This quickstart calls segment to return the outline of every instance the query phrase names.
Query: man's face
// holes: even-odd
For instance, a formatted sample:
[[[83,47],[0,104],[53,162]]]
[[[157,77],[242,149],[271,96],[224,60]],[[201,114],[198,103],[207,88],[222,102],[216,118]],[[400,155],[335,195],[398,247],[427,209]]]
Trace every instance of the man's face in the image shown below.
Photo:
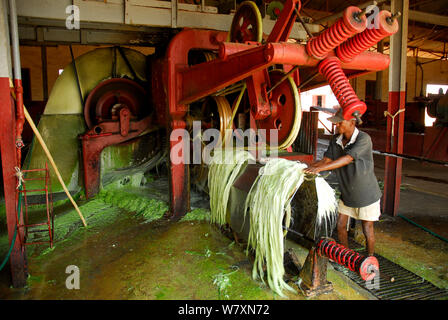
[[[355,125],[353,120],[348,120],[350,121],[344,120],[342,122],[336,123],[337,132],[340,134],[345,134],[343,133],[349,132],[353,129],[354,125]]]

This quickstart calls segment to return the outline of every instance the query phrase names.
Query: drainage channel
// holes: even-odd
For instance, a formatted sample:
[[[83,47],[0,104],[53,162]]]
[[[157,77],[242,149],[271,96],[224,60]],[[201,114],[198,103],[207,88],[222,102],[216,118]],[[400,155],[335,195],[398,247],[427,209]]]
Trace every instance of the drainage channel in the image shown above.
[[[395,263],[375,253],[375,257],[379,260],[380,269],[379,288],[377,285],[375,289],[368,289],[365,281],[357,274],[330,261],[332,265],[342,272],[358,285],[369,292],[380,300],[423,300],[448,299],[448,290],[440,289],[428,281]],[[349,239],[349,247],[364,255],[368,254],[361,245]]]

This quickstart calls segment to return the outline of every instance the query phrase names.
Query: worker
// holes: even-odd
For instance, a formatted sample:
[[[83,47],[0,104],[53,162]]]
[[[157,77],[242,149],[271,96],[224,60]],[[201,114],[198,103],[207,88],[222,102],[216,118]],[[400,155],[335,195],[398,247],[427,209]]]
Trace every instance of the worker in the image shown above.
[[[349,221],[349,217],[362,221],[362,228],[366,241],[367,251],[369,255],[373,255],[375,242],[374,231],[374,221],[379,221],[380,211],[380,204],[381,192],[374,171],[374,165],[372,149],[372,144],[370,136],[356,127],[357,121],[355,118],[349,120],[345,120],[342,115],[341,107],[334,116],[327,119],[336,125],[337,133],[331,139],[327,150],[322,160],[313,163],[304,171],[309,174],[317,174],[322,171],[327,171],[334,170],[336,174],[341,194],[338,205],[338,214],[337,231],[339,240],[342,245],[348,248],[348,235],[347,228]]]

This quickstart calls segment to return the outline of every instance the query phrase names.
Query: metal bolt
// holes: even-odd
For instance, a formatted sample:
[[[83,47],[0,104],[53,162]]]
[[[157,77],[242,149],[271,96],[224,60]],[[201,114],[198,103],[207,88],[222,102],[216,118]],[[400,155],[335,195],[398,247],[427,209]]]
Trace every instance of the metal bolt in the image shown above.
[[[361,18],[365,15],[367,14],[367,8],[371,6],[369,5],[360,12],[354,14],[354,18],[359,21],[361,21]],[[377,2],[375,1],[373,1],[372,5],[375,6],[377,6]]]
[[[392,14],[390,17],[386,18],[386,21],[390,24],[391,24],[395,21],[394,20],[401,16],[401,12],[397,12],[397,13]]]

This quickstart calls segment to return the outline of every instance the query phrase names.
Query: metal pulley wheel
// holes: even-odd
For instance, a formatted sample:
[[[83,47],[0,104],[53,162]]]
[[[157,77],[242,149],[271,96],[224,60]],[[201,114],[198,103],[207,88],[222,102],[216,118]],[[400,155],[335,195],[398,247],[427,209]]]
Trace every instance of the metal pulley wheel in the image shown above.
[[[84,118],[89,129],[104,121],[118,121],[120,110],[126,107],[131,114],[131,118],[136,119],[141,119],[150,114],[151,110],[147,103],[147,98],[145,90],[138,84],[134,81],[123,78],[113,78],[99,83],[89,94],[84,107]]]
[[[228,143],[232,137],[232,130],[226,130],[232,118],[232,112],[228,101],[225,96],[209,96],[203,101],[199,115],[199,118],[192,117],[191,121],[197,120],[201,120],[201,126],[203,130],[212,128],[220,130],[220,143],[228,144]],[[196,186],[196,188],[204,192],[208,193],[207,180],[208,182],[208,166],[201,161],[201,163],[197,165],[193,165],[191,168],[191,183]],[[205,142],[201,142],[203,147],[205,146]],[[197,137],[193,137],[195,140]]]
[[[266,129],[265,133],[261,131],[259,132],[268,145],[271,145],[273,141],[273,136],[272,139],[270,129],[277,130],[278,136],[278,149],[286,149],[294,142],[299,132],[302,117],[302,113],[299,94],[295,83],[291,77],[287,77],[284,81],[279,84],[270,94],[269,100],[271,105],[271,115],[265,119],[256,121],[257,129]],[[276,69],[269,72],[270,80],[272,85],[276,84],[286,75],[283,71]]]
[[[231,131],[225,129],[231,129],[232,127],[229,128],[229,124],[231,120],[232,116],[232,111],[229,103],[227,99],[223,96],[213,96],[209,97],[203,102],[201,112],[204,118],[202,122],[202,126],[204,129],[213,128],[218,129],[220,133],[221,142],[227,143],[231,137]]]
[[[245,1],[240,4],[233,18],[231,28],[227,39],[231,42],[244,43],[248,41],[262,42],[262,19],[261,14],[257,6],[254,2],[250,1]]]

